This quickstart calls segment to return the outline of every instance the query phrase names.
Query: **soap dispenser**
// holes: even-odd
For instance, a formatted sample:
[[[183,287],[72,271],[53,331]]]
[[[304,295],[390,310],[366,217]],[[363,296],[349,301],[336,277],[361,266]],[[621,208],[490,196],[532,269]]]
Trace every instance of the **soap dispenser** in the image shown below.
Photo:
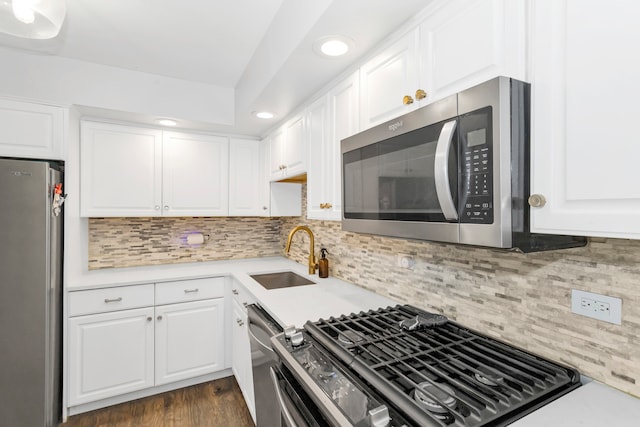
[[[322,278],[327,278],[329,274],[329,260],[325,257],[328,252],[326,248],[321,248],[320,253],[321,251],[321,258],[318,263],[319,269],[319,277]]]

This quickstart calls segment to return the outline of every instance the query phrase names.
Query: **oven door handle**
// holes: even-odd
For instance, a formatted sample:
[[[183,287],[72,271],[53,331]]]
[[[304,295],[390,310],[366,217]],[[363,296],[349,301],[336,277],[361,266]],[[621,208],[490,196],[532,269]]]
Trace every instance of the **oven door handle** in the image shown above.
[[[458,220],[458,215],[457,210],[451,194],[451,189],[449,183],[449,157],[457,122],[457,120],[453,120],[444,124],[437,142],[434,163],[434,178],[436,189],[437,198],[443,213],[447,220]]]
[[[276,373],[274,367],[269,367],[270,375],[275,389],[276,395],[284,420],[286,427],[298,427],[289,410],[284,399],[278,378]]]

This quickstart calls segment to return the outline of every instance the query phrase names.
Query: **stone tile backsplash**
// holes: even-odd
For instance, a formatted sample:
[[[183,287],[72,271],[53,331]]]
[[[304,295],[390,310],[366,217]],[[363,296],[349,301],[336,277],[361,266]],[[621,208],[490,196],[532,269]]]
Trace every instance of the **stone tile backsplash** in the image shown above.
[[[282,254],[280,243],[280,234],[281,220],[272,218],[263,218],[235,217],[231,218],[199,217],[195,218],[181,217],[148,217],[146,218],[90,218],[89,223],[89,269],[95,269],[209,261],[213,260],[261,257]],[[186,240],[187,234],[199,232],[210,236],[203,245],[189,245]]]
[[[288,232],[296,225],[307,224],[316,236],[316,256],[322,245],[328,249],[331,275],[400,301],[443,314],[471,328],[539,354],[577,368],[583,374],[640,397],[640,241],[592,238],[587,247],[529,254],[366,235],[342,231],[339,222],[306,220],[306,202],[303,197],[303,216],[296,218],[104,218],[89,220],[89,263],[91,269],[281,255]],[[572,314],[570,310],[571,289],[579,289],[623,298],[622,325],[615,325]],[[289,257],[306,266],[308,256],[308,238],[305,233],[297,233]],[[184,241],[185,233],[200,231],[212,237],[202,248],[189,248]],[[409,254],[417,262],[412,270],[397,267],[397,254]]]

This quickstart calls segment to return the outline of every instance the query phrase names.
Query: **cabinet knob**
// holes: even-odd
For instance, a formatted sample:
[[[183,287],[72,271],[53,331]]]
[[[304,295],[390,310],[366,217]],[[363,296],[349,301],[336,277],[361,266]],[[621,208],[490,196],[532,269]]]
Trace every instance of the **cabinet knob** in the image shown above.
[[[268,208],[269,207],[263,206],[262,209],[266,211]]]
[[[425,98],[426,98],[427,94],[424,90],[420,89],[418,89],[417,91],[416,89],[415,97],[417,100],[421,100]]]
[[[164,208],[165,211],[167,211],[171,208],[167,205],[165,205]]]
[[[235,295],[238,295],[239,293],[240,292],[236,289],[232,289],[232,293]]]
[[[159,205],[155,205],[154,209],[157,211],[161,210],[160,209],[160,206]]]
[[[528,198],[528,202],[531,207],[535,207],[536,208],[540,207],[544,207],[546,203],[546,199],[543,195],[539,194],[533,194]]]
[[[326,203],[325,206],[326,209],[330,209],[332,208],[332,204],[330,203]]]
[[[162,315],[158,315],[157,318],[158,321],[162,320]]]
[[[152,321],[152,317],[150,315],[148,318],[147,316],[147,321],[150,322]]]
[[[409,105],[413,103],[414,101],[412,97],[408,95],[405,95],[403,98],[403,104],[405,105]]]
[[[239,326],[243,326],[244,325],[244,321],[240,319],[236,319],[236,321]]]
[[[320,203],[320,209],[325,209],[326,204],[324,203]]]

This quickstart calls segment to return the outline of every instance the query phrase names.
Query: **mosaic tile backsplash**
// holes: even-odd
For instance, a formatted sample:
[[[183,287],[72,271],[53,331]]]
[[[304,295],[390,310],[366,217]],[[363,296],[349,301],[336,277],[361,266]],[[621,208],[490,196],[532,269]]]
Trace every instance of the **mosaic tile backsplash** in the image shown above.
[[[342,231],[339,222],[306,220],[303,201],[303,216],[296,218],[269,219],[261,218],[154,218],[91,219],[89,228],[90,267],[97,268],[266,256],[281,254],[288,233],[296,225],[307,224],[316,236],[316,256],[322,245],[329,250],[330,274],[396,300],[440,313],[467,326],[533,352],[577,368],[583,374],[640,397],[640,241],[616,239],[591,239],[587,247],[529,254],[365,235]],[[622,325],[615,325],[572,314],[570,310],[571,289],[579,289],[623,298]],[[306,266],[308,256],[308,238],[304,232],[295,236],[289,257]],[[201,249],[185,247],[180,237],[192,229],[211,234],[212,240]],[[409,254],[417,262],[412,270],[397,267],[397,254]]]

